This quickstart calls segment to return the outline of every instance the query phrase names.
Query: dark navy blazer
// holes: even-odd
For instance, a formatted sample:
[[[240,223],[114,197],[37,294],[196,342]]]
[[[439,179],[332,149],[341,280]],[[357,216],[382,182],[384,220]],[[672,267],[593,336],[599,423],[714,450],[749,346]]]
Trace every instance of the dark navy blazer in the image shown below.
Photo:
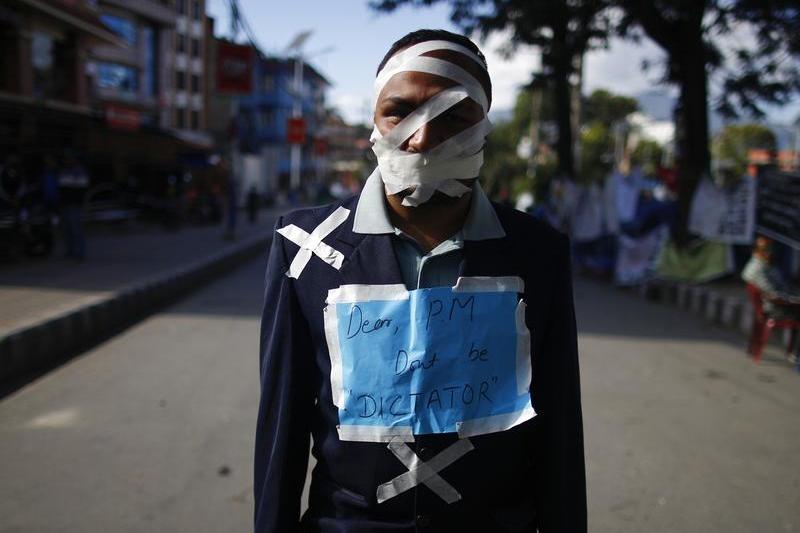
[[[357,196],[336,204],[296,211],[277,220],[277,229],[292,223],[310,233],[341,204],[351,211],[349,218],[322,241],[346,256],[340,271],[313,255],[298,280],[284,275],[300,247],[276,233],[269,254],[261,331],[260,372],[262,389],[255,445],[255,532],[262,533],[304,531],[343,532],[423,531],[496,532],[586,532],[586,497],[577,344],[571,282],[568,238],[522,212],[493,204],[507,237],[481,241],[466,241],[460,271],[461,276],[519,276],[525,281],[526,321],[532,337],[532,403],[538,416],[508,431],[470,438],[475,448],[439,473],[463,498],[449,506],[423,484],[380,504],[376,503],[376,488],[408,470],[382,443],[340,442],[337,432],[338,412],[332,401],[329,358],[323,326],[323,311],[328,290],[346,284],[403,284],[390,234],[366,235],[352,232]],[[411,445],[422,460],[428,460],[457,440],[455,434],[418,436]],[[308,511],[300,518],[300,498],[307,470],[310,435],[316,464],[312,476]]]

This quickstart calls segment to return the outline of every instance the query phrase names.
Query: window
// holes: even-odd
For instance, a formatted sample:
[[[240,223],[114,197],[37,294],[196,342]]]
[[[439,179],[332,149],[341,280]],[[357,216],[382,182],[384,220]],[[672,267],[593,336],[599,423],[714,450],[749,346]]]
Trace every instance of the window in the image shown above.
[[[176,90],[185,90],[186,86],[186,73],[183,71],[176,71],[175,86]]]
[[[41,32],[34,32],[32,36],[31,47],[33,70],[33,74],[34,94],[38,97],[47,97],[52,95],[54,83],[54,67],[53,38],[49,34]]]
[[[177,51],[180,53],[185,53],[186,51],[186,36],[182,34],[177,34]]]
[[[185,129],[185,108],[179,107],[175,109],[175,127],[178,129]]]
[[[199,0],[193,0],[192,7],[192,18],[195,20],[200,20],[201,18],[201,13],[200,4]]]
[[[106,62],[102,62],[98,64],[97,74],[98,86],[104,89],[113,89],[123,93],[135,94],[138,89],[138,73],[136,69],[129,66],[116,63]]]
[[[145,64],[142,73],[142,85],[146,95],[153,97],[158,96],[158,76],[159,66],[158,41],[158,32],[151,26],[143,26],[142,31]]]
[[[190,129],[195,130],[199,129],[199,115],[198,111],[197,111],[192,110],[190,114]]]
[[[274,90],[275,86],[275,78],[269,74],[265,74],[262,79],[262,92],[270,92]]]
[[[196,93],[200,92],[200,77],[197,75],[193,74],[191,77],[191,92]]]
[[[100,18],[105,25],[115,34],[121,38],[130,45],[136,45],[137,39],[137,29],[135,24],[131,20],[112,14],[101,14]]]
[[[187,12],[186,3],[187,0],[177,0],[176,7],[177,5],[177,11],[179,15],[186,15]]]
[[[192,57],[200,57],[200,43],[199,39],[195,38],[191,38],[191,53]]]

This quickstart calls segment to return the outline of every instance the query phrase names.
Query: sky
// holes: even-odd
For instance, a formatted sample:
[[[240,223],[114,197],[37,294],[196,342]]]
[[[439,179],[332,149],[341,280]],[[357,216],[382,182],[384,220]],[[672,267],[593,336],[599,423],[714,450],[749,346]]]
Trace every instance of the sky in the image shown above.
[[[350,122],[370,122],[373,102],[372,85],[377,65],[393,42],[409,32],[421,28],[441,28],[458,32],[448,17],[449,12],[446,3],[420,9],[405,7],[389,14],[378,14],[368,8],[367,0],[293,0],[277,2],[262,0],[239,0],[241,10],[253,29],[258,43],[266,53],[282,54],[294,36],[305,29],[314,31],[303,48],[309,62],[332,82],[328,96],[329,101]],[[604,88],[618,94],[633,95],[650,89],[664,88],[655,81],[657,72],[643,73],[641,67],[642,60],[656,61],[664,55],[654,43],[644,39],[639,45],[617,39],[612,41],[608,49],[592,51],[585,57],[584,92],[588,93],[597,88]],[[532,73],[539,69],[539,56],[535,49],[521,47],[511,58],[505,59],[497,50],[508,41],[501,35],[494,35],[486,43],[477,43],[486,56],[493,85],[493,110],[502,112],[512,108],[519,87],[529,81]],[[215,34],[230,37],[228,0],[208,0],[207,11],[215,20]],[[785,123],[786,113],[773,109],[769,116]]]

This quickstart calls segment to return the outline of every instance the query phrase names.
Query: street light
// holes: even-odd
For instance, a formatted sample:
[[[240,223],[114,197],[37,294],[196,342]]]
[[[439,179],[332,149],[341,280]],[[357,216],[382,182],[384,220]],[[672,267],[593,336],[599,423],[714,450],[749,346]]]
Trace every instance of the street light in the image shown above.
[[[302,94],[303,90],[304,58],[302,51],[303,46],[313,33],[313,30],[304,30],[296,35],[290,42],[286,49],[287,53],[295,51],[294,78],[293,82],[294,86],[292,118],[296,120],[302,118]],[[301,165],[302,145],[299,143],[293,143],[291,147],[290,158],[291,156],[290,188],[295,189],[299,188],[301,183]],[[317,50],[306,57],[314,57],[328,53],[336,49],[330,46],[321,50]]]

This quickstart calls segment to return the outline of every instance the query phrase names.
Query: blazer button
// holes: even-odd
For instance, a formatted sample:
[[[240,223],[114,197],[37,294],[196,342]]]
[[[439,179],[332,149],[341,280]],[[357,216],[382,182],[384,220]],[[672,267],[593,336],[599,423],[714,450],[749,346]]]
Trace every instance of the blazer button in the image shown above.
[[[431,521],[429,516],[422,514],[421,514],[416,517],[416,523],[418,527],[422,528],[426,528],[430,526]]]
[[[432,459],[432,452],[430,448],[424,447],[420,447],[417,451],[417,456],[418,454],[419,458],[426,462]]]

